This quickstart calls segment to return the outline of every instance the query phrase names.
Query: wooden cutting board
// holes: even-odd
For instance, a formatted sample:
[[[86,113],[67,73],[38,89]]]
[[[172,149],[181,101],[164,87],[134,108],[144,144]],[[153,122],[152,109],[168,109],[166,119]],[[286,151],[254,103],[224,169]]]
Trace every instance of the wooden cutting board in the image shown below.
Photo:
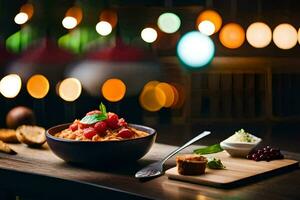
[[[258,162],[241,158],[235,158],[231,157],[225,152],[221,152],[216,154],[211,154],[212,157],[220,158],[222,162],[226,167],[226,169],[220,170],[214,170],[206,168],[206,173],[202,175],[192,176],[186,176],[178,174],[176,166],[166,171],[166,175],[171,179],[175,179],[194,183],[207,185],[219,187],[237,186],[243,183],[250,182],[264,177],[264,175],[270,175],[287,170],[291,168],[299,168],[299,162],[294,160],[285,159],[279,160],[274,160],[269,162],[263,161]]]

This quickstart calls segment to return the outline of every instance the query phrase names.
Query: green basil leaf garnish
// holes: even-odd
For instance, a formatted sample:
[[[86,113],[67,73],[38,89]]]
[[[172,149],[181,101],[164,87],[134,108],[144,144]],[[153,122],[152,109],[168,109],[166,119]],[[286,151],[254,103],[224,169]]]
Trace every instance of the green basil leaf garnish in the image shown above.
[[[194,153],[202,155],[216,153],[223,151],[223,150],[220,145],[221,144],[215,144],[207,147],[196,149],[195,148]]]
[[[101,112],[101,114],[98,114],[88,115],[83,118],[82,118],[80,122],[83,124],[92,124],[96,123],[100,121],[106,120],[108,117],[107,118],[107,113],[106,108],[102,102],[99,106],[99,108]]]

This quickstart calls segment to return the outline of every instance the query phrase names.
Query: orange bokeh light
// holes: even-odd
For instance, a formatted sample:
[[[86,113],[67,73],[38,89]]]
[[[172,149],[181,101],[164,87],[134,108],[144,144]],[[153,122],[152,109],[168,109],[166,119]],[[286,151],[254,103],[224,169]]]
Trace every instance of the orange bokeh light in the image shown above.
[[[67,17],[68,16],[73,17],[77,20],[77,24],[78,24],[82,21],[83,13],[82,9],[78,6],[74,6],[70,8],[67,11],[65,16]]]
[[[166,98],[164,106],[165,107],[167,108],[172,106],[174,102],[174,92],[172,86],[170,84],[162,82],[163,83],[160,83],[155,87],[163,91],[165,95]]]
[[[31,77],[30,78],[27,83],[27,90],[29,94],[33,97],[37,99],[41,99],[45,97],[49,91],[50,85],[49,87],[49,82],[47,78],[45,76],[37,74],[38,75],[34,75]]]
[[[126,86],[122,80],[118,79],[107,79],[102,86],[102,94],[108,101],[115,102],[119,101],[125,96],[126,90]]]
[[[28,19],[32,19],[30,18],[32,17],[34,12],[34,8],[32,4],[28,3],[27,3],[23,5],[22,5],[20,9],[20,12],[26,13],[28,17]]]
[[[226,24],[221,30],[219,36],[220,41],[222,44],[224,46],[231,49],[235,49],[238,48],[244,43],[245,39],[245,32],[243,28],[238,24],[234,23],[228,23],[230,24]]]
[[[118,21],[118,17],[116,11],[109,9],[105,10],[103,10],[100,15],[99,17],[99,21],[105,21],[111,24],[111,25],[113,29],[116,25]]]
[[[202,12],[201,12],[196,21],[196,29],[198,29],[199,24],[203,21],[209,21],[213,23],[215,27],[214,33],[216,33],[221,27],[222,23],[222,19],[219,13],[213,10],[206,10]]]

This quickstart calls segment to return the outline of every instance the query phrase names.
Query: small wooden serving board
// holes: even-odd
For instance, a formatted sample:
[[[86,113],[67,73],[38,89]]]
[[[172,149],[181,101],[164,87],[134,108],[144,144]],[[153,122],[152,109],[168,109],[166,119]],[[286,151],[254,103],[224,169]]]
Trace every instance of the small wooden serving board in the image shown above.
[[[278,160],[274,160],[269,162],[263,161],[256,162],[256,161],[240,158],[235,158],[231,157],[224,151],[219,153],[208,155],[221,159],[222,163],[226,166],[226,169],[220,170],[215,170],[206,168],[206,172],[202,175],[192,176],[187,176],[178,174],[176,166],[166,171],[166,175],[171,179],[175,179],[199,184],[208,185],[219,187],[233,186],[244,181],[252,181],[259,177],[263,175],[271,175],[281,170],[291,168],[295,168],[299,167],[299,162],[294,160],[286,159]]]

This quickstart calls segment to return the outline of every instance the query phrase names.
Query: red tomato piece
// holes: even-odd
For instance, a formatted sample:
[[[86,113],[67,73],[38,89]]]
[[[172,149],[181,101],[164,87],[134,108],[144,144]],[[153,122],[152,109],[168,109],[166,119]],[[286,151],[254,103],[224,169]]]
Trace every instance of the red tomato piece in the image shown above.
[[[124,128],[120,130],[117,135],[118,137],[127,138],[131,138],[134,134],[132,131],[126,128]]]
[[[97,134],[101,136],[105,134],[107,129],[107,124],[103,121],[99,121],[101,122],[97,122],[94,126],[94,128],[97,132]]]
[[[127,127],[128,125],[124,118],[120,118],[118,121],[118,125],[121,127]]]
[[[92,115],[97,114],[101,114],[101,111],[99,110],[94,110],[89,112],[85,115]]]
[[[94,135],[95,136],[97,133],[97,131],[92,127],[90,127],[83,130],[83,132],[84,136],[89,139],[92,139]]]
[[[76,123],[74,123],[70,125],[69,128],[70,130],[74,132],[75,131],[78,129],[78,124]]]
[[[105,120],[109,128],[114,129],[119,128],[118,122],[119,120],[118,115],[114,113],[108,113],[108,119]]]

